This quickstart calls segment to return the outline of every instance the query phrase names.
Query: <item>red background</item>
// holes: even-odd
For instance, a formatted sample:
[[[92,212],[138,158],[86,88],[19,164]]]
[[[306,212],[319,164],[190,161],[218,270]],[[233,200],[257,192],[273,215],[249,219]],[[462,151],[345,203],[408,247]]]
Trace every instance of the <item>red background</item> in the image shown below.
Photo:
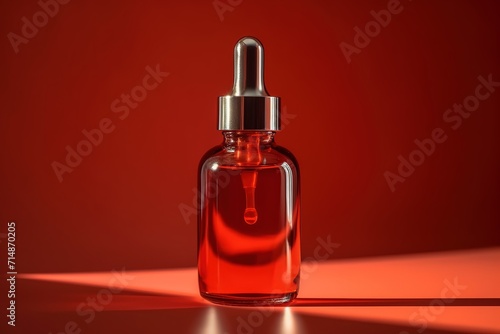
[[[296,115],[277,136],[278,143],[293,151],[302,167],[302,235],[303,257],[311,256],[320,236],[341,244],[334,256],[340,258],[477,247],[500,244],[498,199],[500,194],[499,125],[500,88],[487,99],[455,132],[442,119],[444,111],[474,92],[480,75],[500,81],[498,4],[494,1],[402,1],[403,10],[348,63],[338,46],[342,42],[353,44],[355,26],[362,27],[373,19],[369,11],[387,9],[387,1],[354,2],[336,1],[244,1],[224,13],[221,21],[211,1],[74,1],[60,6],[59,11],[27,44],[21,44],[16,55],[6,35],[10,32],[21,34],[22,16],[31,18],[41,7],[34,1],[1,2],[1,84],[0,143],[1,147],[0,232],[5,233],[7,220],[17,221],[17,259],[19,272],[52,272],[108,270],[125,266],[127,270],[196,266],[196,226],[194,214],[187,225],[179,210],[179,204],[192,205],[198,162],[204,152],[223,139],[216,129],[217,97],[231,90],[233,45],[241,36],[254,35],[263,42],[266,53],[266,83],[271,94],[280,96],[288,114]],[[407,180],[391,192],[382,174],[387,170],[396,173],[399,155],[408,156],[416,147],[413,140],[428,138],[435,127],[442,127],[449,137]],[[74,148],[84,137],[81,130],[97,128],[101,118],[110,118],[116,127],[60,184],[51,166],[54,161],[64,162],[67,144]],[[110,103],[142,82],[146,66],[156,67],[171,74],[123,121],[110,108]]]

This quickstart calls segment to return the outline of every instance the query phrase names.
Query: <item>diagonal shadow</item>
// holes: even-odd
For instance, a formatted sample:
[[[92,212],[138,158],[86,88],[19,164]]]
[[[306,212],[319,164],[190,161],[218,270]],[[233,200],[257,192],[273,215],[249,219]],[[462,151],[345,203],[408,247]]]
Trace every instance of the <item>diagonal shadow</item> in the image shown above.
[[[297,298],[292,302],[284,306],[306,307],[335,306],[357,306],[355,307],[364,306],[427,306],[436,301],[442,301],[445,306],[500,306],[500,298],[365,298],[367,299],[359,298]]]

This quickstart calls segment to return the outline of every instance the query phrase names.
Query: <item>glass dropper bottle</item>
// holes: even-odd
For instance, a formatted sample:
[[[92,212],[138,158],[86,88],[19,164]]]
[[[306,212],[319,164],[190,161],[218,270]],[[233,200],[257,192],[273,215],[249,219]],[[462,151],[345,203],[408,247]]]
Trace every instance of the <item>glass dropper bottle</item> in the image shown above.
[[[237,42],[234,51],[234,83],[232,92],[228,95],[219,97],[219,117],[218,128],[224,136],[223,143],[208,151],[200,161],[199,170],[198,262],[200,294],[206,299],[216,303],[231,305],[269,305],[289,302],[295,298],[298,292],[300,275],[300,185],[298,164],[294,156],[286,149],[277,145],[274,140],[275,133],[280,130],[280,98],[268,94],[264,81],[264,52],[262,44],[254,37],[244,37]]]

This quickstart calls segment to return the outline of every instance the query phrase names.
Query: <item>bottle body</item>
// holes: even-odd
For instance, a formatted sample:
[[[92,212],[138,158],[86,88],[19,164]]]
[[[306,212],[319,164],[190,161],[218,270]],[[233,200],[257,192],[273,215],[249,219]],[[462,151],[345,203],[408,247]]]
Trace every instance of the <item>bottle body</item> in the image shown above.
[[[297,161],[289,151],[274,144],[274,132],[230,131],[224,133],[224,144],[208,152],[201,160],[199,168],[198,264],[200,294],[205,298],[215,303],[250,305],[287,303],[297,296],[300,277],[300,181]]]

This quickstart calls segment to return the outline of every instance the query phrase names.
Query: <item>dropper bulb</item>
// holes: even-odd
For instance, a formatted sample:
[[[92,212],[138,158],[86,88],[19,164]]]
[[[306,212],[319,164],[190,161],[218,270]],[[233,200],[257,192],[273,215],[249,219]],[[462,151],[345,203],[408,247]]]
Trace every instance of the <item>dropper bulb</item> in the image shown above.
[[[237,42],[234,51],[234,82],[232,95],[237,96],[269,96],[265,88],[264,75],[264,52],[262,44],[256,38],[250,37],[244,37]]]

